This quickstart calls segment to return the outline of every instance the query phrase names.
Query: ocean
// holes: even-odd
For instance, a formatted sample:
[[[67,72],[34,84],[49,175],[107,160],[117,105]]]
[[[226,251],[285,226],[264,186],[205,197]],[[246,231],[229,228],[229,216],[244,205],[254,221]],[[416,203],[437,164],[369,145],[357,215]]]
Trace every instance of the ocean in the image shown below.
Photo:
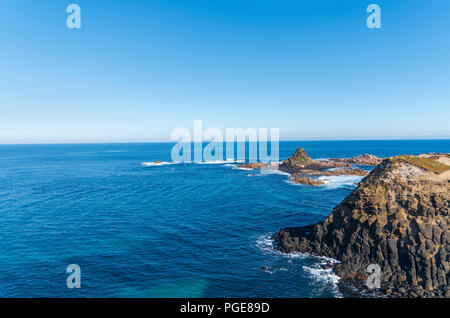
[[[236,164],[227,162],[154,165],[146,163],[158,160],[170,163],[171,143],[141,143],[132,144],[8,145],[0,145],[0,297],[343,297],[337,287],[337,277],[319,267],[326,259],[299,254],[285,255],[272,250],[270,236],[283,227],[311,224],[324,219],[339,202],[354,189],[360,177],[335,177],[327,179],[325,185],[314,187],[292,184],[284,173],[263,174],[253,171],[236,169]],[[280,141],[280,160],[288,158],[301,145],[313,159],[348,157],[366,153],[382,157],[404,154],[417,154],[431,152],[450,152],[450,140],[381,140],[377,141]],[[81,288],[69,289],[66,284],[67,277],[66,268],[71,263],[81,267]]]

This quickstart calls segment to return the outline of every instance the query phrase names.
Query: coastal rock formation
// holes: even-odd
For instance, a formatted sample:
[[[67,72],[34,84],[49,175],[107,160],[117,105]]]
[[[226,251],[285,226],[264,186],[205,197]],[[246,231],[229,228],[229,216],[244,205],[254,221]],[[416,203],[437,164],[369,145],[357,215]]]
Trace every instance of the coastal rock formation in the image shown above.
[[[309,168],[309,169],[313,169],[317,166],[317,162],[308,156],[303,148],[299,147],[295,153],[291,157],[284,161],[279,165],[279,169],[286,172],[291,173],[297,172],[302,169]]]
[[[353,169],[350,164],[345,162],[335,162],[328,160],[324,161],[318,160],[314,160],[307,155],[304,149],[300,147],[290,158],[282,162],[279,166],[279,170],[290,173],[292,176],[292,182],[315,186],[325,184],[322,181],[314,179],[314,177],[321,176],[334,176],[349,175],[366,176],[367,171],[360,169]],[[340,168],[342,169],[329,170],[332,168]]]
[[[368,174],[368,171],[362,169],[356,168],[341,168],[343,169],[330,170],[322,171],[324,170],[303,169],[299,172],[293,174],[293,176],[303,175],[312,176],[338,176],[347,175],[364,176]]]
[[[328,160],[334,162],[339,163],[343,163],[361,165],[375,166],[380,164],[383,160],[383,158],[380,158],[373,155],[367,154],[363,154],[365,155],[360,155],[355,157],[347,158],[336,158],[330,159]]]
[[[263,167],[267,167],[268,165],[266,163],[262,163],[258,162],[259,163],[247,163],[238,165],[239,168],[252,169],[259,169]]]
[[[328,160],[316,160],[316,167],[320,169],[334,168],[341,167],[351,167],[351,164],[343,162],[339,162]]]
[[[378,158],[374,156],[370,155],[364,155],[352,158],[346,159],[315,160],[314,160],[307,155],[304,149],[300,147],[290,158],[284,161],[279,165],[279,169],[284,172],[293,173],[300,172],[305,169],[314,170],[323,170],[331,168],[345,168],[343,167],[351,168],[351,163],[365,165],[372,165],[368,163],[374,163]]]
[[[345,279],[364,279],[369,275],[366,270],[369,264],[378,264],[381,269],[382,291],[392,297],[450,297],[450,154],[429,154],[417,156],[401,156],[385,159],[366,177],[359,183],[358,187],[339,204],[325,220],[314,225],[284,229],[274,235],[275,248],[285,253],[302,252],[334,258],[341,262],[333,266],[336,274]]]
[[[313,179],[308,177],[294,176],[292,179],[293,182],[297,184],[303,184],[307,185],[316,186],[324,184],[322,181]]]

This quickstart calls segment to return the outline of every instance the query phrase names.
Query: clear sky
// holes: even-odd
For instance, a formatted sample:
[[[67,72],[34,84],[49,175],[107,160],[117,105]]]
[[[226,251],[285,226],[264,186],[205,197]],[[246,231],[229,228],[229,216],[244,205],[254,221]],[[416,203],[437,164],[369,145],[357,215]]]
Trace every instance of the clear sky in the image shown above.
[[[141,0],[71,0],[0,0],[0,143],[138,141],[167,140],[175,127],[193,128],[193,120],[204,120],[204,126],[221,128],[278,127],[282,139],[450,138],[450,1],[446,0],[308,0]],[[366,8],[371,2],[381,6],[382,29],[368,29],[366,25]],[[75,2],[81,7],[82,29],[66,28],[66,6]]]

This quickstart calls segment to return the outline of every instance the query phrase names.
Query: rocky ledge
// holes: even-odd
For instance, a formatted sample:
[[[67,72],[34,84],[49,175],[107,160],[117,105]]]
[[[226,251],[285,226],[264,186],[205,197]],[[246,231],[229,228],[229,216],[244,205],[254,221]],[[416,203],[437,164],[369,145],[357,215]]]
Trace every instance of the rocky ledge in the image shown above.
[[[265,163],[261,163],[257,162],[258,163],[247,163],[238,165],[238,168],[251,169],[258,169],[266,167],[268,167],[269,166]]]
[[[339,168],[341,169],[331,170],[324,170],[326,171],[321,170],[305,169],[301,170],[301,172],[294,173],[291,175],[296,176],[302,175],[317,176],[338,176],[347,175],[364,176],[368,174],[368,171],[362,169],[356,168]]]
[[[309,177],[299,176],[297,175],[292,177],[292,181],[297,184],[302,184],[314,186],[322,185],[325,183],[322,181],[313,179]]]
[[[450,154],[429,154],[417,156],[401,156],[385,159],[366,177],[360,182],[356,189],[339,204],[325,220],[314,225],[284,229],[274,235],[275,248],[285,253],[300,252],[337,259],[341,262],[333,266],[335,273],[346,281],[362,281],[369,275],[366,270],[369,264],[378,264],[381,269],[382,288],[379,292],[391,297],[450,297]]]
[[[363,165],[374,166],[379,165],[383,160],[383,158],[380,158],[373,155],[367,154],[363,154],[365,155],[360,155],[355,157],[347,158],[337,158],[329,159],[329,161],[333,162],[359,165]]]

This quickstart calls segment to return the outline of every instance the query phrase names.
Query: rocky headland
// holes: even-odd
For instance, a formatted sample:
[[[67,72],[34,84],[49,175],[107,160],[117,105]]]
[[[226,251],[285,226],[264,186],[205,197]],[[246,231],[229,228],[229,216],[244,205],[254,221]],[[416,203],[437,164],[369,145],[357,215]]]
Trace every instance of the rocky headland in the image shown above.
[[[339,176],[348,175],[365,176],[368,172],[365,170],[358,168],[353,168],[352,164],[368,165],[373,162],[381,159],[371,155],[363,155],[351,158],[343,159],[315,160],[309,157],[304,149],[300,147],[292,156],[280,164],[276,163],[244,163],[237,166],[238,168],[245,169],[253,169],[276,168],[291,175],[292,183],[316,186],[324,184],[322,180],[317,180],[317,177],[324,176]]]
[[[324,182],[313,178],[323,176],[337,176],[348,175],[365,176],[368,172],[359,168],[354,168],[349,162],[328,160],[315,160],[309,157],[303,148],[300,147],[291,157],[284,161],[279,166],[279,170],[289,173],[292,177],[292,181],[297,184],[302,184],[316,186],[324,184]],[[354,158],[349,158],[350,161]]]
[[[325,220],[313,225],[283,229],[274,235],[274,247],[283,253],[300,252],[337,259],[339,263],[332,265],[335,273],[345,281],[352,282],[363,282],[369,274],[366,269],[369,264],[380,265],[382,288],[376,291],[388,297],[450,297],[450,154],[427,154],[418,156],[401,156],[384,159],[376,168],[358,184],[357,188],[342,201]],[[297,156],[282,163],[281,168],[300,174],[306,169],[317,171],[317,162],[308,157],[301,151],[297,151]],[[338,162],[346,164],[350,162]]]

